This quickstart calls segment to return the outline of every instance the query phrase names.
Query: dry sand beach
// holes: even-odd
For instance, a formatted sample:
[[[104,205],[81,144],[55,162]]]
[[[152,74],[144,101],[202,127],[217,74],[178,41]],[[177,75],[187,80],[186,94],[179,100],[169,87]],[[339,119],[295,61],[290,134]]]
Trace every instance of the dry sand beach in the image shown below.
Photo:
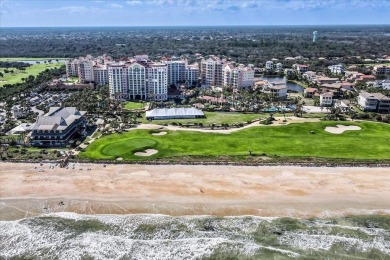
[[[388,168],[367,168],[363,167],[351,168],[276,166],[215,166],[171,165],[128,165],[124,164],[103,166],[102,164],[70,164],[68,169],[56,167],[52,164],[0,163],[0,219],[6,220],[31,216],[46,212],[60,212],[67,211],[85,214],[115,214],[150,213],[177,215],[247,215],[307,217],[311,216],[324,217],[347,214],[390,213],[390,172]]]

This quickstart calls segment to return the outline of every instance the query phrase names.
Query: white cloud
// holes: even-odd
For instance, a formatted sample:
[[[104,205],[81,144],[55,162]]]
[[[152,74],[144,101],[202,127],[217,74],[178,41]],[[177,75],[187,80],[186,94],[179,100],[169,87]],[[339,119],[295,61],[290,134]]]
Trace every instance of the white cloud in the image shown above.
[[[143,3],[141,1],[137,0],[133,0],[125,2],[129,5],[134,5],[132,6],[136,5],[140,5]]]
[[[124,6],[116,3],[112,3],[108,5],[113,8],[121,8]]]

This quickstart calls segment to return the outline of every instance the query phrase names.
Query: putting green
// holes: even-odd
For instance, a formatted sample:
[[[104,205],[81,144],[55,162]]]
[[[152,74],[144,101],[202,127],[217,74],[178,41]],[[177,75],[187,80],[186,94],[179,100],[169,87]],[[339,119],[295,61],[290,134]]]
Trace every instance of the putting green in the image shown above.
[[[133,154],[135,152],[143,151],[146,149],[155,147],[158,144],[155,140],[143,138],[130,138],[132,139],[128,139],[115,142],[111,143],[107,145],[102,149],[102,153],[105,155],[112,156],[121,156],[129,154]]]

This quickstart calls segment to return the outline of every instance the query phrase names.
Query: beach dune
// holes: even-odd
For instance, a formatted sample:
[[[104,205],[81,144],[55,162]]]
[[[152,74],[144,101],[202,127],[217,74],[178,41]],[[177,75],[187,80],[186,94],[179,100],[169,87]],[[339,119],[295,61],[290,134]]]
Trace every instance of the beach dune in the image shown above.
[[[323,217],[349,214],[390,213],[390,176],[388,168],[338,167],[249,166],[153,165],[131,165],[123,164],[102,166],[102,164],[70,164],[68,169],[56,167],[52,164],[0,163],[0,218],[5,220],[26,217],[43,213],[68,211],[84,214],[125,214],[146,213],[176,215],[219,215],[223,216],[238,215],[309,217]]]

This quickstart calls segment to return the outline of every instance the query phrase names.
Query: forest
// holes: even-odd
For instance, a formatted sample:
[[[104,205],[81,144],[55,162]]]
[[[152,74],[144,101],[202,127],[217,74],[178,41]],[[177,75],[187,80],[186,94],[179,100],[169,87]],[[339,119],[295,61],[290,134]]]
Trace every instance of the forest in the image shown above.
[[[354,63],[366,59],[375,59],[389,54],[390,46],[390,26],[373,25],[371,26],[270,26],[204,27],[103,27],[39,28],[1,28],[0,33],[0,57],[47,57],[72,58],[91,54],[96,56],[105,53],[115,58],[131,56],[146,53],[153,59],[165,56],[187,56],[191,59],[194,54],[208,55],[213,54],[227,58],[240,63],[250,63],[258,66],[268,60],[274,58],[282,60],[286,57],[302,56],[311,60],[321,57],[331,60],[335,58],[341,58],[334,62]],[[312,37],[313,31],[318,31],[317,41],[313,44]]]

